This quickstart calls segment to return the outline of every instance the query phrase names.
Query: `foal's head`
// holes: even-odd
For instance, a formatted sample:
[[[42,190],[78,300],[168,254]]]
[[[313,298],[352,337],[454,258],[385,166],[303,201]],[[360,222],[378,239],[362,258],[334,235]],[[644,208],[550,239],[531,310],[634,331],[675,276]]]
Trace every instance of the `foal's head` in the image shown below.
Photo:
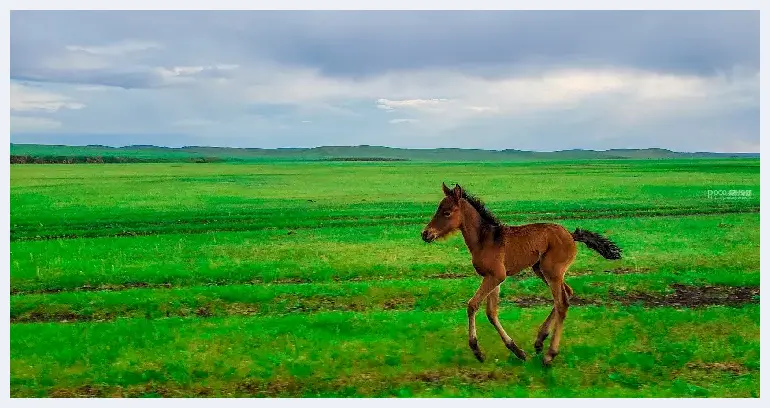
[[[464,195],[462,188],[456,184],[454,188],[450,189],[442,182],[442,188],[445,196],[439,204],[436,212],[431,220],[422,232],[422,239],[429,243],[435,240],[446,236],[459,229],[462,223],[462,215],[460,209],[460,201]]]

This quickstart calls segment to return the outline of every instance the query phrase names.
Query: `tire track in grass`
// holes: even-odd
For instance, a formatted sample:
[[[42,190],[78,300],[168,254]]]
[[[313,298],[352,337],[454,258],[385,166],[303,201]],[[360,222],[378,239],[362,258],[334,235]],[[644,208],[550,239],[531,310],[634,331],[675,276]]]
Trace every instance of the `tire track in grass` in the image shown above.
[[[364,312],[382,310],[415,310],[430,311],[462,309],[465,301],[463,294],[454,289],[443,290],[438,287],[411,292],[408,288],[355,293],[351,295],[302,294],[280,293],[249,301],[235,301],[222,297],[213,296],[202,300],[200,294],[190,293],[174,298],[160,298],[155,302],[130,304],[131,299],[142,296],[152,298],[152,292],[128,297],[124,303],[115,298],[111,303],[112,307],[99,308],[92,300],[81,309],[67,304],[46,303],[44,298],[38,303],[19,313],[19,297],[11,300],[11,323],[102,321],[112,321],[121,318],[141,318],[152,319],[174,317],[201,317],[280,315],[334,311]],[[760,287],[713,285],[685,285],[676,283],[669,286],[668,292],[646,292],[634,290],[624,292],[610,290],[608,295],[590,294],[570,298],[571,306],[629,306],[636,305],[648,308],[664,307],[685,308],[698,308],[712,306],[740,307],[747,304],[759,303]],[[552,305],[552,299],[546,296],[519,294],[511,290],[506,290],[500,304],[525,308]]]
[[[525,384],[531,382],[531,374],[525,371],[500,368],[481,368],[459,367],[455,369],[446,368],[427,370],[389,378],[372,374],[362,374],[352,378],[331,378],[315,381],[288,376],[271,380],[248,379],[214,385],[198,384],[157,383],[153,381],[145,384],[124,387],[99,384],[88,384],[75,387],[52,387],[43,391],[46,397],[57,398],[126,398],[149,397],[176,398],[189,397],[201,398],[222,397],[226,398],[239,397],[273,398],[326,396],[357,397],[362,393],[379,397],[406,397],[423,393],[429,395],[449,389],[462,388],[477,392],[494,387],[509,387],[511,383]],[[703,371],[716,375],[736,377],[759,373],[759,369],[750,369],[738,362],[706,364],[688,364],[688,369]],[[551,397],[545,388],[533,390],[517,389],[511,397]],[[615,391],[619,396],[636,397],[639,391],[633,384],[624,384],[620,391]],[[691,388],[689,396],[704,396],[704,388]]]
[[[175,285],[169,282],[156,283],[140,282],[125,282],[127,283],[114,284],[110,283],[98,285],[86,285],[69,288],[56,287],[26,290],[12,287],[9,294],[13,295],[54,294],[76,292],[116,292],[134,289],[172,289],[190,287],[186,285]],[[318,283],[309,278],[298,277],[280,278],[272,280],[259,278],[252,278],[247,281],[218,281],[206,283],[200,286],[215,287],[224,287],[232,285],[254,285],[277,284],[309,284]],[[473,276],[469,273],[459,273],[449,272],[427,275],[420,280],[429,281],[434,279],[447,280],[466,279]],[[354,282],[378,282],[384,280],[382,276],[354,276],[350,277],[335,277],[331,280],[337,283]],[[613,274],[646,273],[650,268],[619,267],[603,271],[604,273]],[[508,277],[510,281],[522,280],[524,276]],[[582,271],[572,271],[574,276],[583,275]]]
[[[130,224],[126,226],[102,226],[96,225],[83,227],[73,226],[74,230],[81,229],[77,232],[71,232],[56,234],[40,234],[34,230],[26,231],[17,227],[11,229],[11,242],[58,240],[68,240],[86,238],[125,237],[147,236],[171,234],[201,234],[213,232],[232,232],[288,229],[292,230],[325,227],[337,227],[387,224],[401,226],[417,224],[425,220],[423,216],[392,216],[349,216],[320,219],[315,223],[299,224],[279,223],[270,225],[249,223],[253,218],[223,226],[213,222],[202,221],[197,223],[179,222],[158,222],[159,226],[174,225],[165,229],[161,227],[132,228]],[[716,208],[703,210],[699,207],[666,209],[654,208],[638,210],[603,211],[589,210],[578,210],[567,213],[551,212],[517,212],[513,213],[499,212],[500,217],[508,217],[509,223],[524,222],[529,219],[551,220],[607,219],[633,217],[648,218],[753,213],[759,213],[759,207],[737,208]],[[121,227],[119,231],[113,230]]]

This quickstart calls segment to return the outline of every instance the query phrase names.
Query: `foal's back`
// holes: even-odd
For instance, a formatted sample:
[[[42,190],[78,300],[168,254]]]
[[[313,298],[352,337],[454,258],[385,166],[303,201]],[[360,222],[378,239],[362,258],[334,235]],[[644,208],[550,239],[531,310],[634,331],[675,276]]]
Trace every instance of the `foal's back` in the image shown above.
[[[530,267],[543,260],[550,262],[572,262],[577,252],[576,245],[571,233],[561,225],[550,223],[534,223],[522,225],[504,227],[504,246],[506,271],[508,276],[516,274],[522,270]]]

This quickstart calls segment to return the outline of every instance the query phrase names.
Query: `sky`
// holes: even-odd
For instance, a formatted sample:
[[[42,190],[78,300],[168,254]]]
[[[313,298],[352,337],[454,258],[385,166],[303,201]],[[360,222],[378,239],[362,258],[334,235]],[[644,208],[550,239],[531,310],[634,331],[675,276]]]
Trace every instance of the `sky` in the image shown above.
[[[264,148],[362,144],[412,148],[447,147],[549,151],[570,149],[661,148],[683,151],[759,152],[759,12],[745,11],[539,11],[238,11],[11,11],[10,108],[12,143],[131,145],[260,147]]]

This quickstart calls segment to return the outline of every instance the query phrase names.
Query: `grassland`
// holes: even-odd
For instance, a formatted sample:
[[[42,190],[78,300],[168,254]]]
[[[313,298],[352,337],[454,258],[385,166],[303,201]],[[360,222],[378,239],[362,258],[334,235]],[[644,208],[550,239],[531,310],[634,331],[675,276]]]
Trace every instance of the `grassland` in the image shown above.
[[[16,396],[657,396],[759,396],[759,161],[755,159],[534,162],[530,163],[327,163],[15,165],[11,167],[11,395]],[[460,236],[428,246],[418,236],[441,197],[440,182],[458,182],[484,199],[506,223],[549,221],[602,232],[620,244],[626,257],[620,261],[607,261],[582,246],[567,279],[577,293],[565,324],[562,351],[551,369],[542,368],[537,357],[522,363],[511,356],[481,312],[479,316],[479,338],[488,360],[479,364],[467,348],[465,304],[479,284]],[[534,332],[550,310],[548,291],[539,279],[526,272],[503,283],[501,320],[509,333],[533,357]],[[709,199],[707,190],[751,190],[751,196],[737,199]]]

